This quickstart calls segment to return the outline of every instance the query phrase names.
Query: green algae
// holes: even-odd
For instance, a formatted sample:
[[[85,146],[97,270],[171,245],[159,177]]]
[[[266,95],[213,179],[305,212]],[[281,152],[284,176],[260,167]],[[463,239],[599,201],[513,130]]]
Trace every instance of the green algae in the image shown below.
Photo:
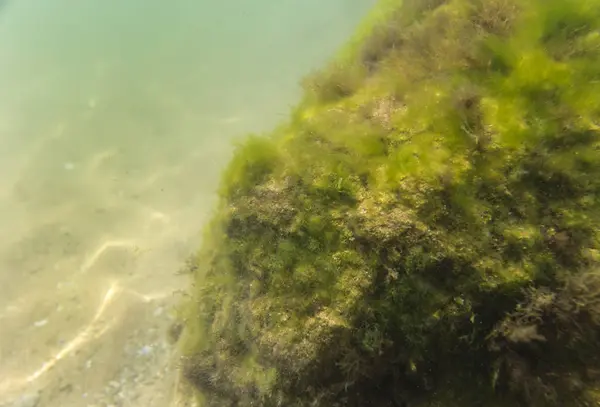
[[[204,406],[486,406],[591,405],[596,394],[600,349],[599,207],[600,177],[600,3],[589,0],[426,0],[384,1],[345,49],[328,66],[305,80],[306,94],[288,122],[268,135],[251,137],[240,146],[221,182],[220,203],[191,268],[194,284],[181,311],[185,326],[180,342],[184,354],[183,371]]]

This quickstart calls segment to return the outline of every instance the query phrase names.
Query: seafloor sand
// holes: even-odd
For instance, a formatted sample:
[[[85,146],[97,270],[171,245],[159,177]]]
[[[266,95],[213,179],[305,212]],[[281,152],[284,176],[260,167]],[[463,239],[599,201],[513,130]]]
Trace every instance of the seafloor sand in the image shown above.
[[[186,281],[175,273],[198,244],[199,226],[209,214],[218,167],[226,161],[229,148],[225,140],[184,152],[175,160],[152,158],[149,151],[135,163],[135,153],[116,141],[102,150],[79,148],[75,160],[65,156],[65,147],[76,134],[65,124],[59,124],[56,131],[30,146],[16,161],[20,163],[19,176],[3,179],[1,200],[3,228],[0,234],[0,267],[3,271],[0,289],[0,406],[167,406],[174,401],[175,360],[165,334],[172,318],[171,309]],[[83,113],[92,117],[96,105]]]

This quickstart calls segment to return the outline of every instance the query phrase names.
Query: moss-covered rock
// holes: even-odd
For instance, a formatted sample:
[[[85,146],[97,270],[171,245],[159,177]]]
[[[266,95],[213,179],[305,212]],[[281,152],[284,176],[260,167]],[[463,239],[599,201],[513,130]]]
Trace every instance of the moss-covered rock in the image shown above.
[[[600,368],[600,115],[600,2],[593,0],[384,0],[355,38],[329,66],[306,80],[306,95],[287,123],[268,136],[252,137],[240,146],[223,179],[219,206],[191,268],[195,284],[181,312],[186,325],[180,341],[184,354],[184,371],[204,406],[436,406],[593,405]]]

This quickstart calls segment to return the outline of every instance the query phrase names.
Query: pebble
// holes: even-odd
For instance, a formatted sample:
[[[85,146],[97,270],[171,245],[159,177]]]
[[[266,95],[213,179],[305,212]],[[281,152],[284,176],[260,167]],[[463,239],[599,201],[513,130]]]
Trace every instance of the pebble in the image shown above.
[[[46,319],[42,320],[41,320],[34,322],[33,326],[37,328],[45,326],[48,322],[48,320]]]

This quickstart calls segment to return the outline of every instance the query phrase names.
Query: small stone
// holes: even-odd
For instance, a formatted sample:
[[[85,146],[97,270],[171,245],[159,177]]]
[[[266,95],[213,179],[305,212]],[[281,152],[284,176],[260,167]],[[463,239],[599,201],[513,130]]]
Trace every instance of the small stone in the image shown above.
[[[45,326],[48,322],[48,320],[46,319],[42,320],[41,320],[34,322],[33,326],[37,328]]]

